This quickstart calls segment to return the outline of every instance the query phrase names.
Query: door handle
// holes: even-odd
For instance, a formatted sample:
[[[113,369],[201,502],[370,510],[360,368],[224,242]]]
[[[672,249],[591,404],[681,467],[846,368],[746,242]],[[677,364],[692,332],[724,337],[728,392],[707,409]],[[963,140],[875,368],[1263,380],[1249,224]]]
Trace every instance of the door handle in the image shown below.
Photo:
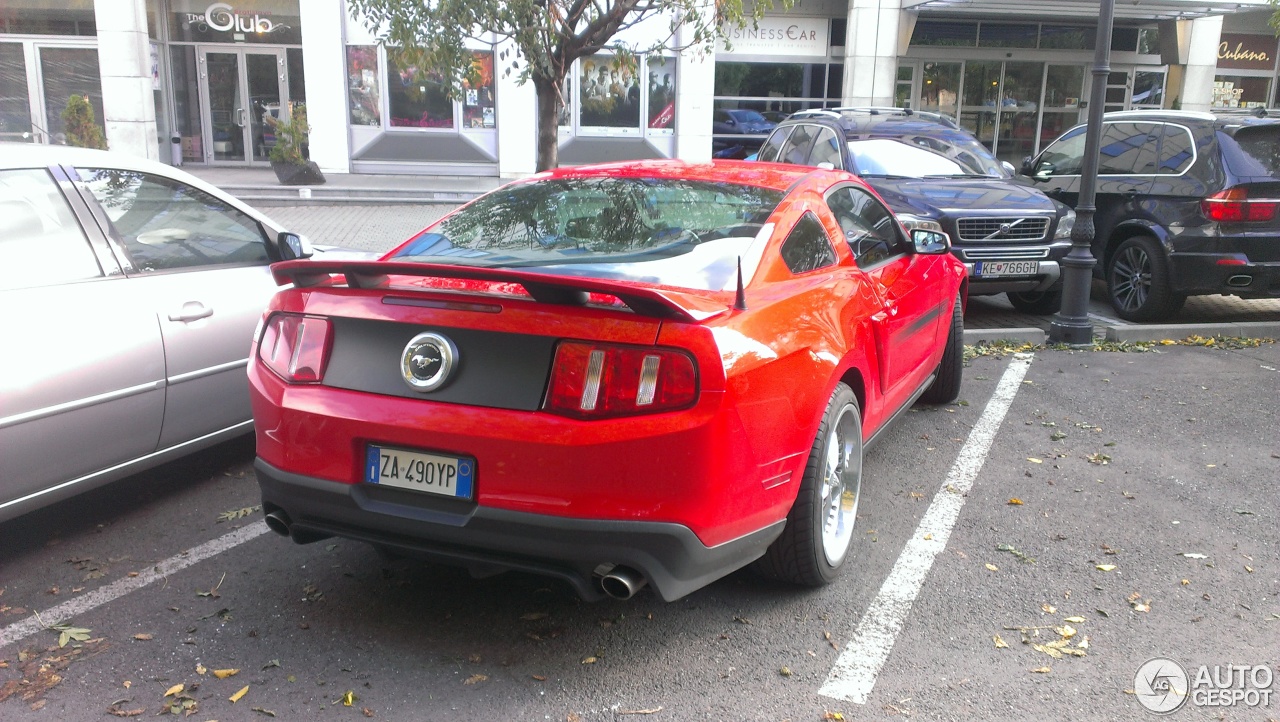
[[[168,315],[168,319],[173,322],[180,322],[187,323],[212,316],[214,312],[212,308],[206,306],[202,303],[197,301],[190,301],[183,304],[182,308],[178,311]]]

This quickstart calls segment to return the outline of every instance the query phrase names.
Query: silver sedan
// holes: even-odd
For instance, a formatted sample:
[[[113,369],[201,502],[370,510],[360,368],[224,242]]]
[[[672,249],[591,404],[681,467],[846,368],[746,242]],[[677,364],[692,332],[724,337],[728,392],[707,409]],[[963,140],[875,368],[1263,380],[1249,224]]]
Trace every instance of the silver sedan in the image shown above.
[[[0,408],[0,521],[249,431],[252,423],[245,369],[253,331],[276,287],[268,269],[271,262],[310,254],[306,242],[224,192],[177,169],[125,155],[58,146],[0,143]]]

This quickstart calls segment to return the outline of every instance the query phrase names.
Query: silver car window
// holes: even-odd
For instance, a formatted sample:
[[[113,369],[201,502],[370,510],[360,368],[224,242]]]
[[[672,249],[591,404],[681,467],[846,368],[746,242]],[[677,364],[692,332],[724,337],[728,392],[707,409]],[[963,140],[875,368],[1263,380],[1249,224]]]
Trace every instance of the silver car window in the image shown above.
[[[80,172],[87,188],[102,206],[117,236],[123,243],[136,269],[147,272],[230,264],[267,263],[269,259],[262,230],[255,220],[232,206],[198,189],[162,176],[122,170],[81,168]]]
[[[6,268],[6,273],[0,276],[0,290],[62,283],[98,277],[103,274],[83,231],[53,178],[43,169],[0,170],[0,267]]]

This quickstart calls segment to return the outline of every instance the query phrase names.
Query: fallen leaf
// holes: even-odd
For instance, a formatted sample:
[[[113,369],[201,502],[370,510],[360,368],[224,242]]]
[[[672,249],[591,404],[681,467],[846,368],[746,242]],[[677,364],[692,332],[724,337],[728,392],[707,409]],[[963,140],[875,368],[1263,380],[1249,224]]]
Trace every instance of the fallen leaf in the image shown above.
[[[224,679],[235,675],[239,673],[240,669],[218,669],[213,671],[214,676],[219,679]]]
[[[1101,616],[1105,618],[1109,618],[1109,613],[1104,610],[1099,608],[1100,609],[1095,609],[1095,612]]]
[[[144,712],[143,708],[128,710],[122,709],[117,702],[105,710],[109,714],[118,717],[134,717],[139,716]]]
[[[998,567],[995,565],[988,563],[984,565],[986,569],[993,572],[998,571]]]
[[[998,635],[993,635],[993,641],[996,648],[1008,648],[1008,644]]]
[[[262,714],[269,717],[276,717],[276,713],[274,711],[265,709],[261,707],[252,707],[251,710]]]
[[[1069,625],[1064,625],[1053,630],[1065,639],[1069,639],[1077,634],[1077,630],[1073,627]]]
[[[349,690],[343,694],[339,701],[344,706],[350,707],[353,706],[354,702],[357,698],[352,690]]]
[[[1116,565],[1108,564],[1103,564],[1101,565],[1096,565],[1096,569],[1100,571],[1107,572],[1113,571],[1117,568]]]
[[[207,668],[202,664],[198,663],[196,667],[196,671],[199,675],[203,675],[207,673]]]
[[[1076,624],[1084,623],[1087,620],[1083,617],[1079,616],[1072,616],[1064,619],[1065,622]]]
[[[933,535],[931,533],[927,533],[923,535],[923,539],[926,540],[931,540],[933,539]]]
[[[233,703],[237,702],[247,693],[249,689],[249,685],[246,685],[230,697],[229,696],[229,701]]]
[[[540,681],[546,681],[548,677],[541,675],[534,674],[530,676],[535,680]]]
[[[1251,566],[1245,565],[1244,568],[1248,573],[1252,573],[1255,571],[1254,570]]]
[[[1047,603],[1043,603],[1041,608],[1044,613],[1048,614],[1052,614],[1056,613],[1057,609],[1053,606]]]
[[[654,708],[632,710],[624,709],[620,709],[615,712],[615,714],[622,715],[645,715],[654,714],[662,710],[664,707],[659,706]]]
[[[1022,505],[1025,503],[1020,499],[1015,497],[1009,499],[1007,503],[1009,505]]]
[[[1027,460],[1033,463],[1039,464],[1043,464],[1043,460],[1038,458],[1032,457],[1027,457]]]
[[[262,670],[274,667],[281,667],[281,662],[277,659],[272,659],[262,666]]]
[[[462,683],[465,685],[474,685],[488,680],[488,676],[481,674],[473,674]]]
[[[1089,638],[1086,634],[1082,639],[1077,645],[1078,648],[1083,649],[1089,649]]]
[[[589,656],[582,659],[581,664],[593,664],[598,661],[597,657],[593,656]]]
[[[132,682],[128,680],[126,680],[121,684],[127,689],[131,688]]]
[[[364,707],[360,710],[365,717],[370,718],[374,717],[375,714],[373,710],[367,707]]]
[[[1051,673],[1051,668],[1047,666],[1042,666],[1044,667],[1040,667],[1030,670],[1034,673],[1045,674]]]
[[[793,673],[788,666],[782,666],[779,671],[780,675],[786,677],[791,677]]]
[[[828,721],[843,722],[845,718],[842,713],[838,712],[832,712],[826,711],[822,718],[824,721]]]
[[[185,684],[180,683],[173,686],[167,690],[163,696],[166,697],[175,695],[181,692],[185,689]]]
[[[1045,645],[1033,644],[1032,648],[1048,655],[1055,659],[1061,659],[1063,655],[1062,652],[1055,648]]]

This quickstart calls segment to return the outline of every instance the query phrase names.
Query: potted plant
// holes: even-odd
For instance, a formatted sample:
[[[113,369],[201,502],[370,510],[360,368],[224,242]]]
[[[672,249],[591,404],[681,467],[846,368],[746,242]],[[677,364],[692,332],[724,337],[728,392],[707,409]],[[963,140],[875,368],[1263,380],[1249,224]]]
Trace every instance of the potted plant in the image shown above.
[[[317,164],[308,159],[307,148],[309,129],[304,103],[294,104],[288,119],[278,119],[268,114],[263,117],[265,121],[275,132],[275,143],[270,147],[269,156],[272,167],[281,183],[287,185],[316,185],[325,183],[325,179]]]
[[[103,135],[102,128],[97,124],[93,107],[86,96],[76,95],[71,95],[61,116],[64,126],[67,145],[105,150],[108,147]]]

